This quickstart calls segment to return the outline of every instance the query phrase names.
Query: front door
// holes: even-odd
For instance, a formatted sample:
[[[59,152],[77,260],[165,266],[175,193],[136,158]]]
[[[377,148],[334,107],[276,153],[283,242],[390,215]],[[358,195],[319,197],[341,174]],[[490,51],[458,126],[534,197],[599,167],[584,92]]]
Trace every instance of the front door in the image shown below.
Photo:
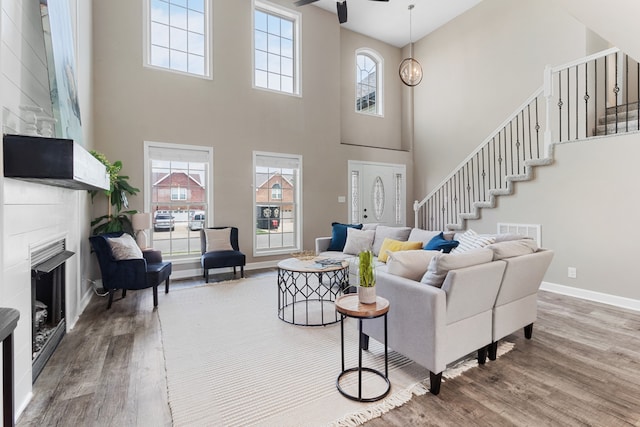
[[[375,223],[393,226],[404,226],[406,222],[406,180],[406,169],[405,165],[369,162],[349,161],[349,188],[350,200],[349,217],[352,223]]]

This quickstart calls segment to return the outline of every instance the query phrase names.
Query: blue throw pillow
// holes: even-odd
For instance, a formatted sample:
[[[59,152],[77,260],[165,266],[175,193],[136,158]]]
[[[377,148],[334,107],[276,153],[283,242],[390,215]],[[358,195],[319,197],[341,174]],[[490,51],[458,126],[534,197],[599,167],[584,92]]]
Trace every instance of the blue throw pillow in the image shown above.
[[[347,227],[358,229],[362,229],[363,225],[361,224],[344,224],[333,222],[332,225],[332,235],[331,242],[329,246],[328,251],[338,251],[342,252],[346,243],[347,233]]]
[[[432,238],[424,247],[425,250],[434,250],[443,251],[444,253],[448,253],[459,245],[459,242],[455,240],[446,240],[443,235],[443,232],[442,232]]]

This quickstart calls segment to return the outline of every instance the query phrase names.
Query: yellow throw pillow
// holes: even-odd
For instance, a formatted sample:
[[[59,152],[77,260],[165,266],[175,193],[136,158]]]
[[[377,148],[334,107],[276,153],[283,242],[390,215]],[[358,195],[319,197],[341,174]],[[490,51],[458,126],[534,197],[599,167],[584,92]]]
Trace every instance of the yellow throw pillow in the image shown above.
[[[382,262],[386,262],[388,257],[387,251],[392,252],[408,250],[413,250],[422,249],[423,243],[419,241],[414,242],[404,241],[400,241],[388,238],[385,238],[382,245],[378,256],[378,260]]]

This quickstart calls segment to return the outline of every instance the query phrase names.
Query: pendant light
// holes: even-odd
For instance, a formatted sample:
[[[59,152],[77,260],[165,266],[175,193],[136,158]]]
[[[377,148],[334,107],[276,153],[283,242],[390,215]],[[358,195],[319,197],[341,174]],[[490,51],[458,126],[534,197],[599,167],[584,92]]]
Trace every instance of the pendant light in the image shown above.
[[[412,26],[412,10],[415,6],[412,4],[408,6],[410,17],[409,27],[410,29],[410,48],[409,57],[404,59],[399,66],[399,74],[401,79],[404,84],[411,87],[416,86],[421,82],[423,75],[423,71],[421,65],[417,60],[413,58]]]

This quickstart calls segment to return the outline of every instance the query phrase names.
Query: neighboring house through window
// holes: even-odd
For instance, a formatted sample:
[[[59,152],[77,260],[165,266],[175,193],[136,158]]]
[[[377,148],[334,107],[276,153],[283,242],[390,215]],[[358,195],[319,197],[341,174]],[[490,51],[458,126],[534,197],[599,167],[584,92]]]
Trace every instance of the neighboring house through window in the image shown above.
[[[365,113],[375,115],[382,115],[383,76],[383,64],[382,57],[374,51],[370,49],[358,49],[356,52],[356,70],[355,107],[357,112]]]
[[[301,198],[302,188],[302,156],[276,153],[254,152],[254,255],[268,255],[288,253],[301,250],[302,235]]]
[[[201,250],[199,229],[212,223],[212,188],[213,149],[208,147],[150,142],[144,143],[145,164],[145,210],[152,213],[153,226],[151,236],[151,246],[162,251],[163,257],[170,259],[199,257]],[[197,213],[199,221],[193,221]]]
[[[254,87],[261,88],[296,95],[300,95],[299,30],[301,17],[299,13],[261,0],[254,0],[254,27],[253,35],[254,57]]]
[[[210,77],[210,23],[209,15],[211,8],[211,0],[145,0],[145,65],[204,77]]]

